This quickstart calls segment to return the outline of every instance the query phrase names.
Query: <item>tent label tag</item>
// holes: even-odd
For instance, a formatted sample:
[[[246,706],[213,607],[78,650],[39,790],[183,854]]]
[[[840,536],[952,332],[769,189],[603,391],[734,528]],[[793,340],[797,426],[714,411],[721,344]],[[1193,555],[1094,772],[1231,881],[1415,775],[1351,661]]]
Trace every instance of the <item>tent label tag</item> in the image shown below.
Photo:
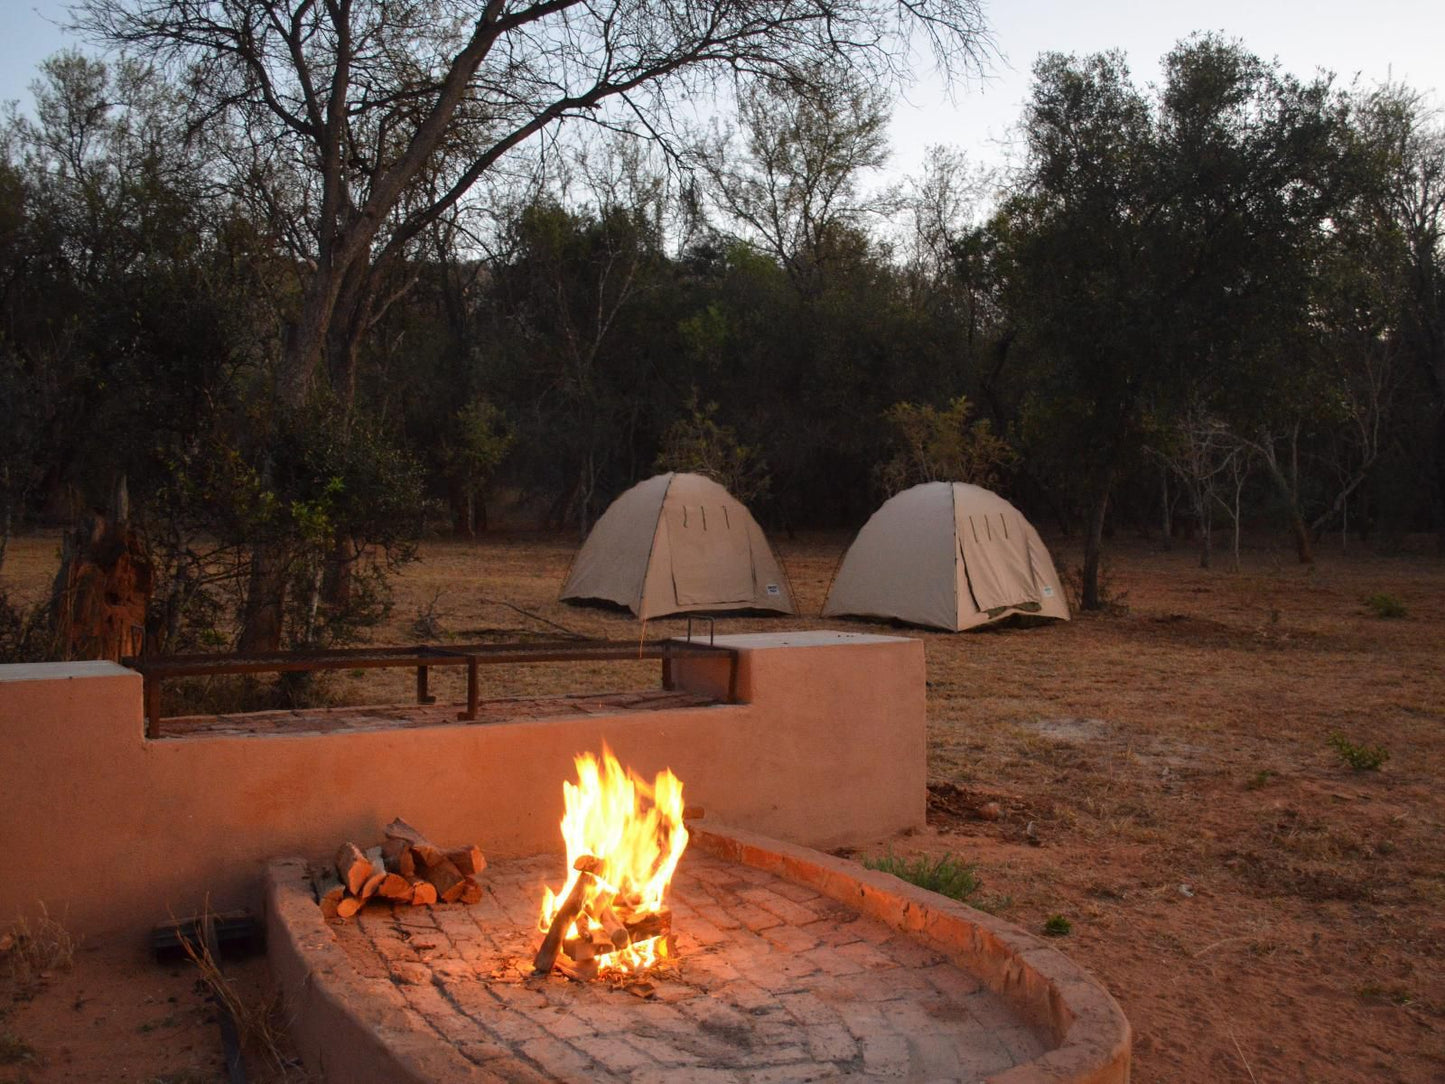
[[[766,591],[769,596],[775,597],[780,596],[781,592],[779,585],[771,583],[766,585]]]
[[[1048,585],[1044,585],[1042,591],[1044,598],[1052,598],[1054,593],[1052,586]]]

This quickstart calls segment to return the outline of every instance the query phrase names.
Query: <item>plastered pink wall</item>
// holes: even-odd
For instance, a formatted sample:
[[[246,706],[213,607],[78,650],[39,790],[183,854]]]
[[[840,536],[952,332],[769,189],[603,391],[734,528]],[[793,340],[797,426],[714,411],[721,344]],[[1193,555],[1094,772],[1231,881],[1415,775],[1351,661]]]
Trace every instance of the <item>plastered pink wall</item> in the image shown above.
[[[822,849],[873,840],[923,823],[925,812],[925,670],[922,643],[901,638],[818,632],[718,637],[740,649],[739,704],[581,718],[300,735],[144,739],[139,675],[108,663],[79,663],[0,667],[0,820],[8,846],[6,878],[0,879],[0,921],[44,904],[79,933],[139,928],[198,911],[207,898],[215,909],[258,904],[266,860],[291,854],[320,859],[346,838],[369,846],[392,817],[401,816],[441,843],[475,842],[499,858],[558,848],[563,779],[574,778],[573,756],[609,743],[622,761],[646,776],[668,766],[683,780],[685,799],[721,822]],[[715,692],[727,673],[712,662],[689,660],[674,667],[680,686]]]

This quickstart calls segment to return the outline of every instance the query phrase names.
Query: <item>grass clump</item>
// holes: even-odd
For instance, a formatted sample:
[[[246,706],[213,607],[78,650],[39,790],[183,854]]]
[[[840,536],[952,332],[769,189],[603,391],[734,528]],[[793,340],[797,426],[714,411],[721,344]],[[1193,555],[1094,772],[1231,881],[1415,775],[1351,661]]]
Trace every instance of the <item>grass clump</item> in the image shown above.
[[[0,945],[4,950],[0,957],[8,965],[11,977],[19,987],[27,986],[54,970],[70,970],[78,943],[61,922],[52,918],[42,902],[39,917],[33,925],[23,915],[18,918],[7,933],[0,937]]]
[[[922,855],[909,860],[899,858],[890,853],[880,858],[865,859],[863,865],[867,868],[891,874],[920,887],[963,902],[979,888],[981,883],[973,866],[963,863],[949,853],[935,859]]]
[[[1379,619],[1404,619],[1408,614],[1406,607],[1397,597],[1387,593],[1377,593],[1367,597],[1364,605]]]
[[[1268,769],[1261,769],[1252,776],[1245,784],[1245,789],[1253,791],[1261,789],[1268,785],[1276,773],[1272,770]]]
[[[1044,935],[1055,937],[1067,936],[1072,932],[1072,926],[1071,921],[1061,914],[1054,914],[1047,919],[1043,926]]]
[[[182,938],[182,948],[199,973],[199,981],[206,989],[219,1012],[229,1014],[236,1027],[242,1049],[257,1053],[284,1075],[288,1064],[281,1050],[284,1024],[279,993],[268,998],[253,1000],[246,998],[223,973],[210,947],[204,940],[198,941]],[[209,908],[200,921],[203,928],[210,922]]]
[[[1337,753],[1343,763],[1356,771],[1377,771],[1389,759],[1390,755],[1388,750],[1382,746],[1353,742],[1337,731],[1329,737],[1328,743]]]

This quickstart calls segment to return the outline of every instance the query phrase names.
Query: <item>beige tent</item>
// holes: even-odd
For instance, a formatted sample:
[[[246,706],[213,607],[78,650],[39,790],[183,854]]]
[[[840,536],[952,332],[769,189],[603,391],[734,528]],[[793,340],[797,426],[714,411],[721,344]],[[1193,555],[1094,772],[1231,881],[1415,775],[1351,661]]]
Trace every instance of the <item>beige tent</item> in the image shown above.
[[[619,496],[597,521],[575,559],[561,594],[562,601],[603,600],[626,607],[643,620],[674,613],[740,610],[767,610],[790,614],[795,612],[785,576],[760,527],[745,507],[721,485],[699,474],[667,473],[642,481]]]
[[[865,524],[847,552],[823,608],[823,616],[871,616],[957,631],[1022,613],[1067,620],[1070,614],[1052,561],[1037,532],[1009,502],[983,487],[961,483],[933,482],[912,487],[886,501]]]

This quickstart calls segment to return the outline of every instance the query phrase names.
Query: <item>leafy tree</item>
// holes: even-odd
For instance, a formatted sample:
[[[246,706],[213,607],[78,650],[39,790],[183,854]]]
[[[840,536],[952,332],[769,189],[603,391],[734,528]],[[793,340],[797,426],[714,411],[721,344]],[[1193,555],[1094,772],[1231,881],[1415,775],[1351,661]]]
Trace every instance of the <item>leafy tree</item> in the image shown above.
[[[1030,157],[1024,190],[1007,204],[1001,229],[1009,238],[1006,275],[1009,304],[1041,355],[1050,395],[1030,408],[1049,420],[1024,424],[1024,431],[1070,448],[1088,504],[1082,599],[1085,608],[1099,607],[1098,573],[1106,515],[1117,484],[1139,462],[1151,422],[1197,400],[1247,433],[1300,432],[1302,396],[1278,393],[1311,382],[1312,318],[1321,255],[1330,244],[1330,216],[1348,206],[1344,104],[1324,79],[1303,85],[1230,43],[1204,35],[1181,44],[1166,58],[1166,80],[1154,102],[1133,86],[1121,57],[1110,53],[1078,60],[1051,54],[1038,62],[1034,97],[1027,114]],[[1291,516],[1302,559],[1309,559],[1309,537],[1301,516]],[[1258,440],[1269,468],[1269,439]]]
[[[469,536],[476,531],[476,509],[493,474],[515,442],[515,431],[500,410],[485,398],[474,397],[455,412],[441,446],[442,460],[449,479],[461,494],[465,515],[461,526]],[[485,508],[483,504],[483,520],[485,524]]]
[[[700,406],[695,388],[686,405],[687,414],[672,423],[663,435],[662,448],[655,463],[657,470],[692,472],[703,474],[719,482],[742,503],[748,504],[767,495],[770,484],[768,469],[755,447],[740,443],[733,428],[717,422],[718,403],[711,402]]]
[[[958,396],[942,411],[928,404],[896,403],[886,411],[886,419],[894,431],[899,451],[881,467],[881,480],[885,491],[891,495],[920,482],[943,481],[967,482],[988,488],[996,488],[1003,473],[1018,458],[1009,444],[993,433],[991,423],[986,419],[972,419],[972,406],[964,396]]]
[[[1384,296],[1398,308],[1391,323],[1400,352],[1421,379],[1429,397],[1426,470],[1434,477],[1434,516],[1441,548],[1445,550],[1445,128],[1422,95],[1403,86],[1387,85],[1366,97],[1358,114],[1357,129],[1365,152],[1369,155],[1376,184],[1366,202],[1377,239],[1390,253],[1370,264],[1391,274]]]

